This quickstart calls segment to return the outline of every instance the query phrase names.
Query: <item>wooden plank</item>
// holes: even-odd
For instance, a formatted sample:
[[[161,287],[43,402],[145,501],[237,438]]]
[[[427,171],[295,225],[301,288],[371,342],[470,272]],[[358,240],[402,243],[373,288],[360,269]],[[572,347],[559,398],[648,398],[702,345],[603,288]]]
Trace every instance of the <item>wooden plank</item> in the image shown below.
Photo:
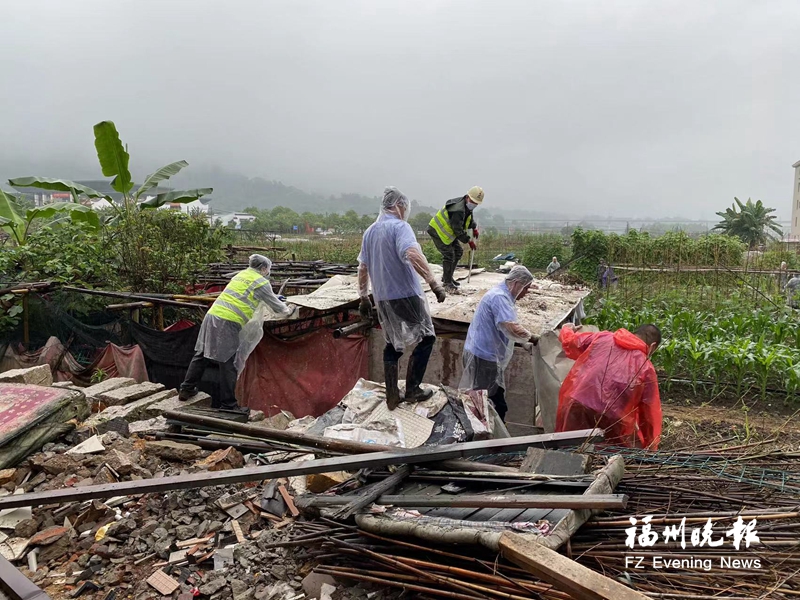
[[[465,520],[470,516],[481,510],[480,508],[474,507],[465,507],[461,508],[455,507],[450,508],[433,508],[426,516],[437,518],[442,518],[458,520]]]
[[[496,515],[504,510],[511,510],[509,509],[487,508],[483,508],[472,514],[464,518],[466,520],[481,522],[491,521],[495,519]]]
[[[287,506],[289,510],[292,517],[298,517],[300,513],[296,506],[294,501],[283,483],[278,484],[278,490]]]
[[[347,519],[356,512],[364,508],[373,502],[380,496],[386,493],[393,491],[411,472],[412,467],[405,465],[401,465],[396,472],[381,481],[372,484],[362,489],[362,493],[352,500],[339,511],[335,516],[336,518]]]
[[[514,508],[512,509],[503,509],[493,516],[492,519],[493,521],[502,522],[507,522],[509,523],[518,521],[518,517],[528,509],[522,509]]]
[[[160,478],[147,479],[7,496],[0,498],[0,509],[88,500],[126,495],[134,496],[150,493],[248,482],[319,473],[403,464],[418,464],[485,454],[521,451],[532,445],[554,447],[575,445],[585,441],[602,440],[604,431],[597,429],[461,443],[438,447],[423,447],[392,452],[381,452],[306,461],[296,461],[280,464],[227,470],[216,472],[204,472]]]
[[[555,526],[557,522],[552,521],[550,517],[552,513],[557,511],[552,507],[550,508],[536,508],[528,509],[521,513],[517,519],[518,522],[530,522],[535,523],[541,520],[545,520],[551,523],[551,526]],[[547,493],[543,498],[548,497]]]
[[[236,538],[238,543],[242,544],[246,542],[241,526],[238,521],[239,520],[234,519],[231,523],[231,528]]]
[[[427,485],[423,482],[417,490],[403,488],[403,491],[397,493],[404,495],[417,495],[432,496],[441,493],[441,487],[437,484]],[[415,509],[420,513],[424,515],[437,510],[431,507],[419,507]]]
[[[622,494],[594,495],[480,495],[440,495],[433,496],[383,495],[376,499],[375,504],[403,507],[423,507],[427,506],[453,508],[544,508],[548,509],[559,508],[582,509],[613,509],[626,508],[628,497]],[[340,506],[348,504],[350,498],[341,496],[306,495],[297,499],[297,505],[304,507],[321,507]]]
[[[501,555],[540,579],[571,595],[578,600],[648,600],[647,596],[584,566],[519,534],[504,532],[499,541]]]

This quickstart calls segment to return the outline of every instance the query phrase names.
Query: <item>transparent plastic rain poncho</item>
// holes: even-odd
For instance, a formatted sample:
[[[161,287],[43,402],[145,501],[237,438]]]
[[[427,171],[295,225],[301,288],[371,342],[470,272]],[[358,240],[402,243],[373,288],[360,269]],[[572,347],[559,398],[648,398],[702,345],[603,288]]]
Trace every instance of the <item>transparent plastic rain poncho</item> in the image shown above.
[[[433,277],[411,227],[407,222],[410,211],[409,199],[394,187],[387,187],[384,192],[381,210],[377,219],[364,233],[361,251],[358,258],[361,272],[359,279],[361,297],[368,297],[370,281],[380,324],[387,342],[400,352],[417,343],[424,337],[435,335],[427,301],[415,267],[427,272],[426,279],[433,282]],[[364,276],[364,268],[368,276]]]
[[[195,352],[203,352],[204,357],[217,362],[225,362],[234,357],[234,363],[238,372],[241,372],[248,357],[263,337],[263,325],[265,317],[271,311],[280,316],[289,317],[294,310],[278,299],[268,281],[253,292],[259,303],[250,319],[242,328],[236,323],[208,313],[203,320],[195,347]],[[249,262],[249,268],[257,270],[267,279],[272,261],[261,255],[251,255]]]
[[[281,301],[273,291],[269,283],[255,290],[256,298],[260,301],[250,320],[242,327],[238,337],[239,342],[234,363],[238,373],[242,372],[248,358],[263,337],[264,320],[271,313],[284,317],[288,317],[294,312],[293,308]],[[266,270],[265,278],[269,276],[272,264],[270,259],[262,255],[254,254],[249,258],[249,267],[262,271]]]
[[[503,282],[495,286],[485,294],[478,305],[469,328],[462,356],[463,372],[459,387],[464,390],[475,389],[487,389],[491,396],[498,387],[505,389],[505,371],[511,359],[515,342],[525,343],[530,339],[531,333],[519,325],[515,302],[524,290],[532,284],[533,277],[526,267],[514,266]],[[512,288],[518,291],[515,296],[512,292]]]

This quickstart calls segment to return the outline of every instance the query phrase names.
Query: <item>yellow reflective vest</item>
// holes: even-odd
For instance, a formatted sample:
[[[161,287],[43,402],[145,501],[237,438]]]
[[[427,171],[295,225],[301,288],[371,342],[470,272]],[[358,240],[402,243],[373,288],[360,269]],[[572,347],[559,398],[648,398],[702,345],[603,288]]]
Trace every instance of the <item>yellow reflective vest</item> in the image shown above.
[[[269,284],[269,280],[254,269],[248,268],[236,274],[215,301],[208,313],[228,321],[232,321],[242,326],[251,319],[258,304],[254,291]]]
[[[447,209],[449,204],[447,204],[435,214],[428,225],[433,228],[444,244],[449,245],[455,241],[457,237],[450,222],[450,215]],[[469,229],[473,221],[471,211],[467,216],[463,230]]]

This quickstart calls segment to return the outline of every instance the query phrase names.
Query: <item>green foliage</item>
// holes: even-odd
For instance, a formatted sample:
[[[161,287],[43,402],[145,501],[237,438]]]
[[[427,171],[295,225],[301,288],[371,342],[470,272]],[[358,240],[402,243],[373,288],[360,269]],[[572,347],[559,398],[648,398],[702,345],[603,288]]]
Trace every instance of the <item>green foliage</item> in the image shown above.
[[[182,204],[192,202],[200,198],[213,192],[213,188],[200,188],[198,189],[166,192],[157,195],[149,199],[139,203],[139,207],[143,209],[148,208],[156,208],[168,204],[180,203]]]
[[[565,252],[566,250],[562,236],[557,234],[541,234],[529,236],[529,241],[526,243],[522,257],[522,261],[524,265],[531,269],[544,270],[551,261],[553,256],[558,257],[560,263],[564,263],[567,259]]]
[[[181,291],[186,284],[196,282],[197,275],[208,263],[221,261],[224,257],[225,231],[221,229],[212,229],[204,215],[187,215],[173,211],[164,210],[160,211],[138,211],[130,213],[127,218],[110,227],[109,234],[119,261],[120,276],[128,289],[137,292],[166,293]]]
[[[430,222],[433,217],[430,213],[424,212],[419,212],[415,213],[413,211],[409,219],[409,223],[415,232],[422,232],[426,231]]]
[[[21,320],[23,309],[20,298],[10,293],[0,296],[0,331],[7,331],[12,330],[18,326]]]
[[[77,203],[80,195],[90,198],[104,198],[111,204],[115,213],[114,221],[127,218],[134,208],[142,209],[157,208],[169,203],[188,203],[212,192],[212,188],[203,188],[181,191],[173,191],[160,194],[144,202],[140,201],[142,196],[160,182],[167,180],[189,164],[184,161],[176,161],[161,168],[146,177],[145,182],[133,196],[129,195],[135,185],[128,167],[130,158],[113,122],[104,121],[94,125],[95,145],[100,165],[105,176],[114,178],[111,183],[112,188],[123,195],[122,205],[117,204],[112,198],[90,188],[69,181],[37,177],[28,177],[9,180],[10,185],[18,187],[31,187],[48,190],[67,191],[73,195],[73,200]]]
[[[764,269],[770,269],[775,270],[779,269],[782,262],[786,262],[789,271],[795,271],[800,270],[800,257],[794,252],[788,252],[785,250],[778,249],[776,250],[769,250],[762,253],[757,262],[757,268]]]
[[[763,400],[771,390],[783,390],[787,397],[795,397],[800,391],[800,330],[796,326],[796,317],[782,308],[751,310],[734,301],[714,311],[704,308],[687,308],[685,301],[678,297],[650,301],[636,308],[626,307],[612,300],[607,302],[588,320],[602,329],[633,328],[644,323],[654,323],[661,328],[664,341],[652,359],[664,376],[663,382],[668,388],[674,379],[688,380],[694,389],[702,382],[708,382],[714,395],[724,392],[734,393],[737,399],[751,389],[755,389]]]
[[[102,382],[108,378],[108,373],[101,368],[97,368],[92,374],[90,381],[92,385]]]
[[[74,222],[81,222],[93,229],[97,229],[100,225],[98,215],[90,208],[73,202],[62,202],[50,204],[44,207],[24,209],[16,199],[0,189],[0,228],[7,232],[14,240],[18,246],[25,245],[28,241],[30,231],[34,221],[41,219],[51,219],[58,215],[66,215]]]
[[[244,225],[244,229],[260,232],[292,233],[296,225],[298,234],[306,234],[308,229],[322,228],[327,231],[332,230],[338,234],[362,234],[374,221],[375,217],[368,215],[361,216],[354,210],[350,210],[343,214],[334,213],[322,214],[307,212],[300,214],[289,208],[279,206],[269,210],[263,210],[251,207],[244,211],[255,216],[255,220]]]
[[[572,232],[572,253],[574,261],[570,266],[570,270],[577,273],[586,281],[596,281],[597,267],[601,260],[609,261],[609,236],[600,231],[588,230],[578,227]]]
[[[738,239],[723,235],[713,234],[693,237],[682,231],[670,231],[658,237],[652,237],[649,233],[632,230],[623,235],[605,233],[600,231],[577,228],[572,233],[572,255],[577,258],[569,268],[578,273],[587,281],[594,281],[596,277],[597,267],[601,260],[617,265],[630,264],[642,267],[715,266],[732,267],[741,265],[745,247]]]
[[[112,249],[104,240],[100,232],[84,223],[76,222],[65,222],[56,227],[43,228],[30,234],[26,245],[6,249],[0,256],[0,270],[5,280],[36,281],[57,281],[80,285],[96,285],[114,281],[114,258]]]
[[[722,231],[726,235],[737,237],[751,249],[767,243],[768,239],[782,236],[782,231],[777,222],[777,217],[773,214],[775,209],[766,207],[760,199],[754,203],[749,198],[746,203],[742,203],[738,198],[734,198],[735,203],[723,212],[715,213],[723,219],[714,229]]]
[[[112,188],[126,197],[133,187],[132,177],[128,167],[130,157],[121,140],[113,121],[104,121],[94,125],[95,145],[103,175],[107,177],[114,177],[111,183]]]
[[[181,160],[169,164],[159,169],[155,172],[147,177],[142,185],[136,190],[136,198],[138,199],[151,189],[155,187],[161,182],[166,180],[175,175],[181,170],[189,164],[185,161]]]
[[[73,198],[77,203],[78,196],[83,196],[94,199],[105,198],[103,194],[85,186],[67,180],[39,177],[22,177],[9,180],[9,184],[15,187],[31,187],[51,191],[67,192],[72,194]]]

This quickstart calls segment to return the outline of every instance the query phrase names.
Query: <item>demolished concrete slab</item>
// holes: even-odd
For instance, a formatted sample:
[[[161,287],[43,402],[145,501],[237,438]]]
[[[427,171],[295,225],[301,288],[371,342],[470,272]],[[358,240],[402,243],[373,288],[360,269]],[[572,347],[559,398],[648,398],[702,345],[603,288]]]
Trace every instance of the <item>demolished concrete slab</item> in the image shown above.
[[[169,427],[164,416],[159,416],[150,419],[130,422],[129,431],[131,435],[153,435],[157,433],[168,431]]]
[[[98,397],[102,394],[123,387],[135,385],[136,381],[132,378],[117,377],[109,379],[84,389],[83,393],[90,399]]]
[[[178,392],[174,389],[163,390],[123,405],[110,406],[101,412],[94,415],[84,423],[84,426],[93,427],[97,427],[100,423],[112,420],[116,418],[122,418],[131,423],[147,418],[152,415],[148,415],[146,409],[151,405],[177,396]]]
[[[44,364],[29,368],[9,370],[0,374],[0,383],[11,383],[50,386],[54,383],[49,365]]]
[[[164,384],[149,382],[144,382],[136,385],[126,386],[98,394],[96,397],[108,406],[124,405],[151,395],[157,392],[164,390]]]
[[[179,410],[188,406],[196,405],[205,402],[209,402],[212,397],[208,394],[203,392],[199,392],[186,401],[179,400],[177,396],[170,397],[155,404],[151,404],[142,411],[142,416],[148,418],[152,418],[160,416],[167,411]]]

